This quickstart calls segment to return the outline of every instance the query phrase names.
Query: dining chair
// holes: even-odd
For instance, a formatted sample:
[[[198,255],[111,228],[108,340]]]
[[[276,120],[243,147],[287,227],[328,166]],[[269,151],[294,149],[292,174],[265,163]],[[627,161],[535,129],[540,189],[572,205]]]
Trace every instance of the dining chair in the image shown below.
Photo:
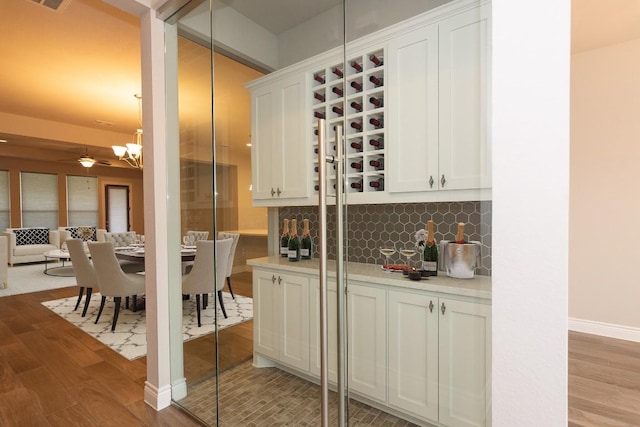
[[[94,267],[98,285],[101,295],[101,304],[95,322],[97,324],[103,310],[107,297],[113,297],[115,305],[111,331],[115,330],[120,310],[121,302],[122,297],[126,297],[133,296],[134,312],[137,303],[136,296],[145,293],[145,277],[141,275],[133,273],[128,274],[123,271],[115,255],[114,246],[112,242],[89,242],[88,244]]]
[[[219,232],[218,235],[219,240],[231,238],[233,241],[230,251],[226,271],[226,281],[231,295],[234,300],[235,296],[233,292],[230,279],[232,274],[235,254],[240,236],[240,233],[224,232]]]
[[[182,281],[182,290],[183,294],[188,295],[195,294],[196,298],[196,303],[198,326],[201,327],[201,295],[203,296],[202,309],[206,309],[206,300],[205,296],[211,293],[217,293],[218,298],[221,310],[225,318],[227,318],[223,300],[222,289],[225,283],[226,267],[229,254],[233,241],[232,239],[215,240],[215,263],[213,262],[214,258],[214,241],[204,240],[200,240],[196,242],[196,254],[193,266],[189,274],[185,275]]]
[[[81,317],[85,317],[89,305],[92,292],[94,287],[97,287],[97,280],[93,265],[86,253],[84,242],[79,239],[74,238],[65,240],[76,279],[76,283],[79,289],[78,298],[74,310],[77,310],[83,296],[84,291],[86,288],[86,297]]]
[[[188,230],[186,234],[188,235],[186,236],[194,236],[194,241],[205,240],[207,240],[209,235],[209,231],[202,231]]]

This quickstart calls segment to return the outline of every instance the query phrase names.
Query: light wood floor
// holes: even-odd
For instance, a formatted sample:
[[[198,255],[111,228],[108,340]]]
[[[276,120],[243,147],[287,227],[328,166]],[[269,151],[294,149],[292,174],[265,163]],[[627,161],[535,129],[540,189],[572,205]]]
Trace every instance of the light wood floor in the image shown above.
[[[76,295],[76,287],[0,298],[0,426],[189,426],[202,425],[174,406],[157,412],[143,403],[143,390],[146,373],[146,359],[127,360],[42,306],[40,302]],[[578,333],[569,332],[569,426],[601,427],[640,426],[640,344]],[[219,353],[221,366],[233,366],[251,355],[251,322],[246,322],[243,327],[219,336],[225,349]],[[211,342],[195,340],[185,347],[185,374],[189,381],[195,381],[212,370],[213,351]],[[250,296],[250,274],[244,273],[233,279],[235,293]]]

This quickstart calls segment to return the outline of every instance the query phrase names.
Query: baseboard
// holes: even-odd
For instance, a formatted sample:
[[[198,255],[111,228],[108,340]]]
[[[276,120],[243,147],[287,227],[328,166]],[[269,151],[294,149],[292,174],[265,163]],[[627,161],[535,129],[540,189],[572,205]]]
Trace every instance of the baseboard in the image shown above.
[[[183,377],[173,382],[171,388],[172,399],[178,401],[182,399],[187,396],[187,387],[186,378]]]
[[[640,328],[594,321],[581,319],[569,318],[568,325],[569,330],[613,338],[636,342],[640,342]]]
[[[144,400],[146,404],[147,404],[157,411],[161,410],[171,405],[171,386],[169,385],[164,386],[159,389],[148,382],[145,382],[144,395]]]

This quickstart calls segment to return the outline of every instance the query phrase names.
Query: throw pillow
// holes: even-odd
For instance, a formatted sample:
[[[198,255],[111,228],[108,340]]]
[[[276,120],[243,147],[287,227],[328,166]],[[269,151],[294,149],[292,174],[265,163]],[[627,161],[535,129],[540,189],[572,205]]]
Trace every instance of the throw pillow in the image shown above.
[[[13,230],[13,231],[16,236],[16,245],[18,246],[22,245],[41,244],[49,244],[49,229],[45,228],[21,228]]]
[[[96,232],[96,227],[88,226],[79,226],[77,227],[67,227],[66,230],[70,231],[70,237],[78,239],[85,241],[97,241]]]

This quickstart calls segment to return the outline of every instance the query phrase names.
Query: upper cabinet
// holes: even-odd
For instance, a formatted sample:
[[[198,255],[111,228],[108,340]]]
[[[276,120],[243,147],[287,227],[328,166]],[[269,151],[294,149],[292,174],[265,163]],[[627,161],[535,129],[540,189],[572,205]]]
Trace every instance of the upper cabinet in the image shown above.
[[[309,205],[318,203],[318,118],[326,118],[327,155],[336,154],[335,126],[343,125],[345,152],[345,192],[349,203],[380,203],[479,200],[491,198],[491,147],[489,131],[490,64],[490,5],[487,1],[458,0],[347,44],[345,56],[341,49],[335,49],[271,74],[249,84],[252,98],[252,163],[254,204],[259,206]],[[336,179],[335,165],[327,167],[327,193],[335,193]]]

